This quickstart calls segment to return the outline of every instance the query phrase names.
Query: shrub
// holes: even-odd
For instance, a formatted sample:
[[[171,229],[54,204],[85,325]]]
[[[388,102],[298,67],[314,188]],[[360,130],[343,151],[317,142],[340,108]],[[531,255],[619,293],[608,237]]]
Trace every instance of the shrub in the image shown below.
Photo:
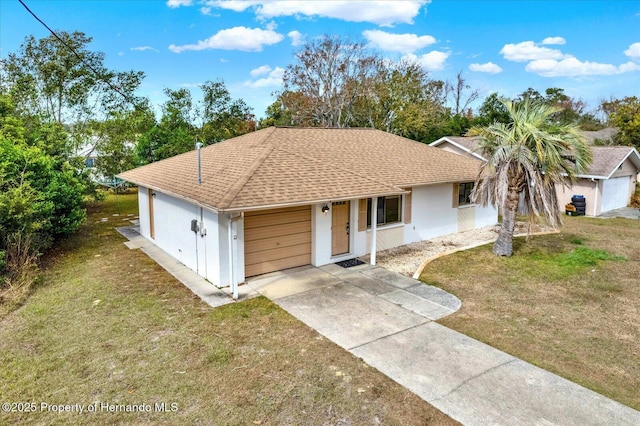
[[[630,207],[640,208],[640,182],[637,182],[635,192],[631,198]]]

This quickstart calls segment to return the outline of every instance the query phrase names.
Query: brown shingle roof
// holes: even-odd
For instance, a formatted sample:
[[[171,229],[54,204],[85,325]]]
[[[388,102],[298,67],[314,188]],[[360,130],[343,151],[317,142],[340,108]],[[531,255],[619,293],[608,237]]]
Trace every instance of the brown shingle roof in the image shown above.
[[[630,157],[640,170],[640,157],[637,151],[633,147],[623,146],[589,146],[592,152],[593,161],[588,170],[583,174],[578,176],[607,178],[612,175],[627,157]],[[479,141],[479,137],[468,137],[448,136],[442,138],[435,142],[433,146],[437,146],[436,142],[442,142],[447,140],[452,141],[465,148],[470,152],[474,152],[479,155],[477,148]],[[603,136],[609,134],[615,133],[615,129],[603,129],[602,131],[596,132],[581,132],[588,138],[587,134]]]
[[[632,147],[624,146],[611,146],[603,147],[591,146],[593,161],[589,169],[585,174],[591,177],[601,177],[608,178],[614,173],[627,157],[630,157],[633,163],[640,169],[640,156],[636,150]]]
[[[418,185],[474,180],[480,165],[478,161],[447,152],[424,144],[374,129],[288,128],[270,127],[216,144],[201,149],[202,185],[197,184],[197,151],[193,151],[122,173],[121,178],[139,185],[177,196],[218,211],[236,211],[285,205],[306,204],[334,200],[389,195],[403,192],[402,188]]]

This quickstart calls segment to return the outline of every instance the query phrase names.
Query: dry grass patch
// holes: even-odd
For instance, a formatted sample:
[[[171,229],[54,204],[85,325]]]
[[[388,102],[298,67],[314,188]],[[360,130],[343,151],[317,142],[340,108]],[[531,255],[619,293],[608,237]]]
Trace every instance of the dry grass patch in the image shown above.
[[[523,239],[516,239],[514,256],[510,258],[497,257],[492,254],[490,245],[440,258],[428,265],[421,277],[421,281],[436,285],[458,296],[463,302],[460,312],[438,321],[443,324],[637,409],[640,409],[640,312],[640,249],[640,221],[624,219],[596,219],[581,217],[568,217],[561,233],[534,237],[526,244]]]
[[[0,413],[0,424],[255,424],[270,425],[293,424],[451,424],[455,422],[410,392],[324,338],[266,299],[259,298],[214,309],[205,304],[139,250],[130,251],[123,244],[124,239],[112,228],[128,224],[126,214],[137,210],[135,192],[120,197],[118,210],[112,196],[91,210],[86,224],[45,267],[40,284],[22,307],[0,320],[0,394],[3,402],[26,402],[88,405],[96,402],[122,405],[166,403],[168,412],[134,413]],[[178,411],[170,412],[172,402]]]

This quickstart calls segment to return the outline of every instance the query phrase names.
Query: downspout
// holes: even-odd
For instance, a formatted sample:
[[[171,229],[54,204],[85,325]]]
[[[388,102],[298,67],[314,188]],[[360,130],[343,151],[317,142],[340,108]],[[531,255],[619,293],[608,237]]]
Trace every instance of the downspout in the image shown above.
[[[371,226],[371,237],[370,260],[370,265],[376,265],[376,260],[377,226],[377,207],[378,197],[372,197]]]
[[[229,254],[229,262],[230,284],[230,289],[232,293],[232,298],[237,301],[238,298],[238,285],[235,278],[235,273],[234,244],[234,240],[238,237],[233,235],[233,223],[244,218],[244,212],[241,212],[240,216],[230,217],[228,224],[228,232]]]
[[[595,181],[595,196],[594,203],[593,216],[596,217],[597,215],[597,211],[598,197],[599,185],[599,181],[593,178],[591,179],[594,183]]]

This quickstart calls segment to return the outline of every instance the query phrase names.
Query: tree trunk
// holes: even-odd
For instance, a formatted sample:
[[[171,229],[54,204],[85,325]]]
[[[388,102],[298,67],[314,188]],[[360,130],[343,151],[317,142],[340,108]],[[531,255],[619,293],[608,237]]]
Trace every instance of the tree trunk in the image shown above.
[[[517,189],[511,186],[502,213],[502,220],[499,235],[493,246],[493,253],[499,256],[511,256],[513,253],[513,239],[519,200],[519,195]]]

